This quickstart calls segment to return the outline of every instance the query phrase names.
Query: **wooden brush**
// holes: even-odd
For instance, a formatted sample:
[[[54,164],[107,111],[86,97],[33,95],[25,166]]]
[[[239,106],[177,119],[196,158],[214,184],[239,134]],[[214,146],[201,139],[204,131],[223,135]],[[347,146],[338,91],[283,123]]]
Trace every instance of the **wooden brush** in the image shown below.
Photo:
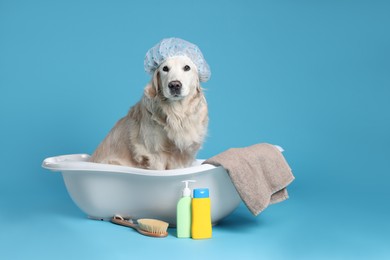
[[[138,225],[134,224],[132,220],[125,219],[119,215],[115,215],[111,220],[112,223],[128,227],[130,227],[136,230],[140,233],[146,236],[157,237],[166,237],[168,234],[167,229],[169,225],[170,224],[163,221],[162,221],[154,219],[141,219],[137,220]]]

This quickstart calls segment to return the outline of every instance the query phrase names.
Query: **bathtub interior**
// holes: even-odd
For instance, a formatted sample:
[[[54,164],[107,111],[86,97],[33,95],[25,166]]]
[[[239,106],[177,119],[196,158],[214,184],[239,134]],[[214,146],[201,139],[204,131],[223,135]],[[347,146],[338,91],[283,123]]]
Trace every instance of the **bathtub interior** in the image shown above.
[[[211,216],[213,225],[230,214],[237,208],[241,200],[225,169],[205,164],[201,166],[202,160],[196,160],[192,166],[187,168],[163,171],[155,171],[122,166],[100,164],[88,162],[89,154],[69,155],[47,158],[43,163],[44,168],[54,171],[60,171],[69,194],[76,205],[92,219],[108,220],[116,214],[134,219],[143,218],[155,218],[168,222],[172,226],[176,226],[176,204],[181,197],[184,186],[183,180],[194,180],[197,182],[189,184],[191,189],[200,188],[210,188]]]

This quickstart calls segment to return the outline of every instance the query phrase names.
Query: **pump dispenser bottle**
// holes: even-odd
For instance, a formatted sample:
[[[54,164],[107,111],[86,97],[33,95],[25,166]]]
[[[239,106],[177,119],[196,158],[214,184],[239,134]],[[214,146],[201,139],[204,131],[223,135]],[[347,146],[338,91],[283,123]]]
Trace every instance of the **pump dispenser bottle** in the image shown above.
[[[182,198],[178,201],[177,208],[177,237],[180,238],[190,238],[191,236],[191,191],[188,186],[189,182],[196,182],[193,180],[188,180],[184,181],[181,181],[185,183],[185,188],[183,189]]]

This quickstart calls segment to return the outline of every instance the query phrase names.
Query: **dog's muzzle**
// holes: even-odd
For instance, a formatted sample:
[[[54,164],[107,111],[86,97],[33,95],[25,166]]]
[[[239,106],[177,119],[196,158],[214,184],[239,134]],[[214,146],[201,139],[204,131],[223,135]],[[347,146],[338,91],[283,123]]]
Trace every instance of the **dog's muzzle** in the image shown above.
[[[180,81],[174,80],[176,81],[173,81],[169,82],[168,87],[170,91],[170,94],[174,96],[177,96],[181,94],[181,91],[182,85]]]

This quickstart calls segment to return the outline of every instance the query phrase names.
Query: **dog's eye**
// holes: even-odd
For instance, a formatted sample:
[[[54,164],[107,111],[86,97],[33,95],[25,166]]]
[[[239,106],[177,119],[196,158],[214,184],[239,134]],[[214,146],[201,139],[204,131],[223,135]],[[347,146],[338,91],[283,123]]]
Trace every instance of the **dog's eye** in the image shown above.
[[[163,71],[168,72],[169,70],[168,66],[164,66],[163,69]]]
[[[183,71],[188,71],[192,68],[189,67],[191,66],[185,65],[183,69],[185,70]]]

